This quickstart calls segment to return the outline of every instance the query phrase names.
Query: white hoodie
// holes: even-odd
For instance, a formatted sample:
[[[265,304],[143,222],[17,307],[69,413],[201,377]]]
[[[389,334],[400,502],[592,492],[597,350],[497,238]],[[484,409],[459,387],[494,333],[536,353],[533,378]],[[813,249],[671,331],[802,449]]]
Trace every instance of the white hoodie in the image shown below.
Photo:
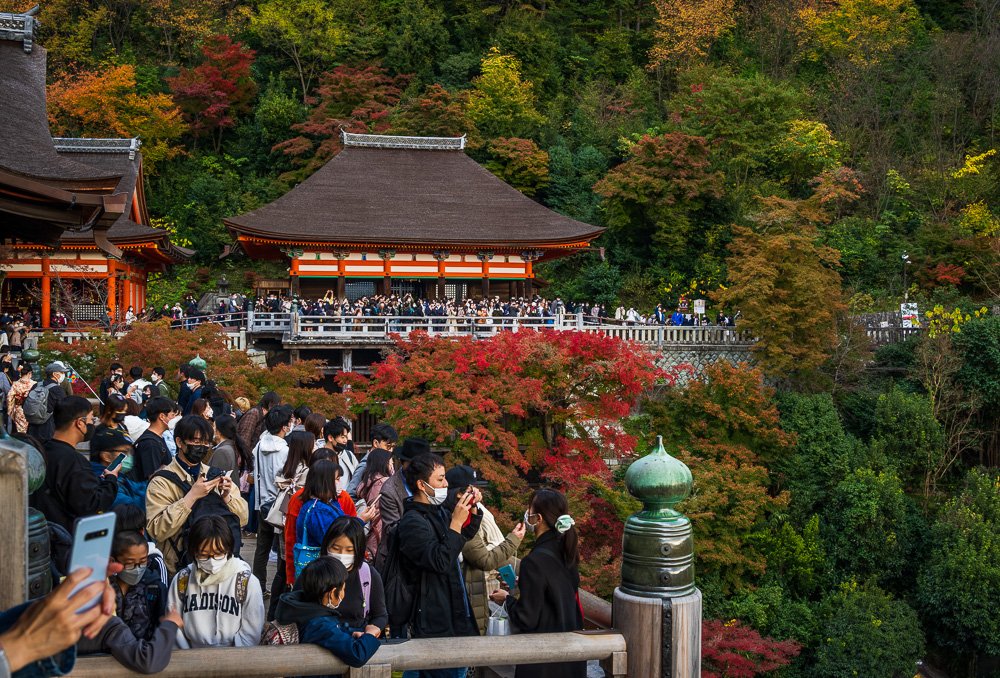
[[[273,502],[277,496],[279,489],[276,483],[276,478],[283,468],[287,459],[288,451],[288,445],[284,438],[272,434],[265,430],[253,452],[254,463],[255,509],[259,510],[263,504]]]
[[[177,647],[183,649],[196,647],[231,646],[243,647],[259,645],[265,620],[265,611],[261,587],[249,564],[234,556],[216,574],[206,575],[193,563],[176,574],[171,584],[168,595],[168,609],[176,609],[182,616],[185,626],[177,631]]]

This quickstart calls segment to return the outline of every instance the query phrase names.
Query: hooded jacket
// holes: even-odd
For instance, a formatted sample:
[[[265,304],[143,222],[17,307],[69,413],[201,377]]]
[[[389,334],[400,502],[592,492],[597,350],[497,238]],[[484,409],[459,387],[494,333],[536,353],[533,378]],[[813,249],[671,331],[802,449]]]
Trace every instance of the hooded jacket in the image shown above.
[[[128,669],[143,674],[157,673],[165,669],[169,662],[178,630],[176,625],[170,621],[161,622],[149,640],[138,639],[120,618],[112,616],[95,638],[91,639],[81,636],[77,646],[77,652],[80,656],[99,653],[110,653],[117,661]]]
[[[276,612],[276,621],[280,624],[294,624],[298,627],[300,642],[322,646],[351,667],[361,667],[374,655],[379,646],[378,640],[370,634],[364,634],[357,638],[351,636],[354,630],[339,615],[337,610],[330,609],[318,603],[304,600],[302,591],[295,591],[281,595]]]
[[[200,571],[194,563],[179,571],[171,584],[168,596],[168,608],[179,610],[185,626],[177,632],[176,639],[178,648],[230,646],[244,647],[257,645],[261,639],[265,618],[263,598],[259,581],[253,576],[250,565],[237,557],[231,557],[218,573],[207,575]]]
[[[259,441],[253,450],[254,468],[255,504],[254,508],[259,511],[264,504],[273,503],[277,496],[279,489],[275,481],[286,463],[288,452],[288,445],[284,438],[265,431],[261,435]]]
[[[461,535],[449,529],[450,516],[443,507],[415,502],[410,496],[405,503],[405,512],[398,525],[399,546],[404,568],[415,575],[418,582],[415,617],[411,620],[413,637],[444,637],[473,636],[479,634],[468,597],[458,558],[468,539],[474,537],[479,530],[482,517],[480,513],[472,514],[469,523],[463,527]]]

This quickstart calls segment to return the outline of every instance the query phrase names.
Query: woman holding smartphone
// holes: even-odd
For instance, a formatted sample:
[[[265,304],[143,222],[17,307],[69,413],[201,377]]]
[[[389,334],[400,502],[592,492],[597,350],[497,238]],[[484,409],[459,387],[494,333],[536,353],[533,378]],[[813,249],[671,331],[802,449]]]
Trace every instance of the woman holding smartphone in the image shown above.
[[[524,517],[527,530],[536,534],[534,549],[522,560],[518,580],[519,596],[515,598],[502,589],[490,595],[495,603],[505,604],[514,633],[544,633],[574,631],[583,629],[583,617],[578,598],[579,575],[578,568],[579,561],[578,538],[565,496],[555,490],[544,488],[535,491]],[[586,662],[567,662],[559,664],[517,665],[515,672],[516,678],[584,678],[587,674]]]

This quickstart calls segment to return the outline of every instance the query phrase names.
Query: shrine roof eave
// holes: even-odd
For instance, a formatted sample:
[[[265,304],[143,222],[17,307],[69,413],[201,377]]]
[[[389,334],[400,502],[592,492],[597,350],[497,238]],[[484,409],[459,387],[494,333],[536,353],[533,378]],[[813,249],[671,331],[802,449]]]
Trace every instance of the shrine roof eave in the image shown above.
[[[310,239],[306,238],[276,238],[272,235],[252,232],[235,226],[227,220],[224,220],[231,233],[239,242],[258,248],[285,248],[290,247],[311,248],[322,251],[342,249],[367,249],[390,248],[408,250],[431,251],[443,249],[478,250],[486,249],[503,250],[512,250],[537,249],[542,250],[585,249],[590,247],[590,241],[603,233],[604,229],[596,228],[592,233],[588,233],[564,240],[544,240],[516,241],[495,239],[491,240],[465,240],[459,239],[430,241],[404,238],[382,239],[363,238],[353,239],[340,238],[336,240]]]

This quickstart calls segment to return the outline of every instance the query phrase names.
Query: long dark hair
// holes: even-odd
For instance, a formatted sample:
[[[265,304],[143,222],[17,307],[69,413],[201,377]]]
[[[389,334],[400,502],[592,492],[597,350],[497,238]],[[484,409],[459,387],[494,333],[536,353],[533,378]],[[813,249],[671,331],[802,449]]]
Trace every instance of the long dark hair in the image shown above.
[[[294,431],[285,437],[289,448],[286,461],[281,473],[284,478],[289,479],[293,478],[300,465],[308,466],[315,444],[315,436],[309,432],[303,431]]]
[[[547,488],[540,488],[533,494],[530,504],[530,511],[539,515],[545,522],[550,529],[555,530],[555,525],[560,517],[569,513],[568,502],[563,494],[555,490]],[[579,562],[578,534],[575,527],[571,527],[559,536],[564,561],[567,566],[577,566]]]
[[[322,460],[314,463],[309,467],[309,471],[303,491],[302,497],[303,503],[314,498],[329,502],[337,500],[336,478],[340,473],[340,464],[333,460]]]
[[[390,463],[392,459],[392,453],[380,448],[372,448],[368,454],[365,467],[360,479],[357,492],[359,496],[366,495],[369,490],[377,480],[379,476],[387,477],[391,475],[389,468]]]

